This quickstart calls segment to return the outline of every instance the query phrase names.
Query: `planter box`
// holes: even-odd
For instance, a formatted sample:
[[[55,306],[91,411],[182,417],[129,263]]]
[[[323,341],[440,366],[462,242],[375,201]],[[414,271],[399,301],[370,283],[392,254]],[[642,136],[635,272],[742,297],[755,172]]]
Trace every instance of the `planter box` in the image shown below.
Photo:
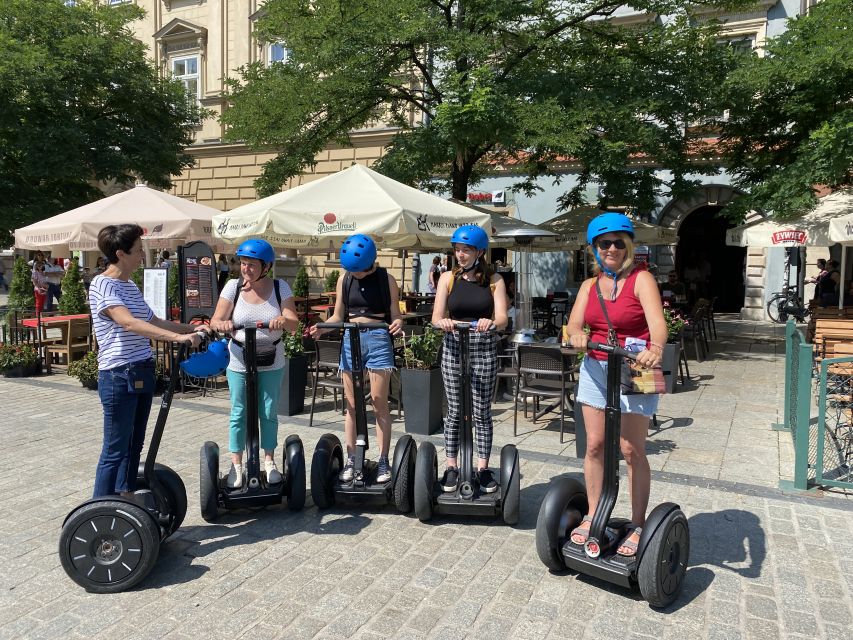
[[[405,369],[401,371],[402,399],[405,422],[405,431],[410,434],[431,435],[442,430],[443,426],[442,406],[444,394],[443,383],[439,367],[428,370]]]
[[[86,388],[92,390],[97,390],[98,388],[98,380],[96,379],[92,381],[82,381],[81,379],[81,385]]]
[[[29,377],[39,375],[41,372],[41,363],[34,363],[36,364],[26,366],[22,365],[16,366],[3,371],[2,374],[5,377],[10,378]]]
[[[682,346],[678,343],[665,343],[661,361],[661,367],[664,372],[671,372],[664,374],[666,393],[673,393],[675,389],[675,385],[678,374],[679,360]]]
[[[277,414],[291,416],[304,412],[307,377],[307,358],[303,355],[285,359],[284,371],[281,386],[277,410]]]

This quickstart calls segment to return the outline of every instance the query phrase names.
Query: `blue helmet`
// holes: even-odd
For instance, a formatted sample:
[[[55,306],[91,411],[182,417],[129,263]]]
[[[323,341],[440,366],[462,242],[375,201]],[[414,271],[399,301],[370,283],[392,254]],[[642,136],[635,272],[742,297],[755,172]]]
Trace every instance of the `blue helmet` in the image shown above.
[[[239,256],[257,259],[266,264],[272,264],[275,260],[275,253],[272,246],[266,241],[261,239],[251,239],[243,242],[238,248],[235,256]]]
[[[587,230],[587,244],[592,245],[597,237],[607,233],[616,232],[626,232],[633,240],[635,233],[632,221],[624,214],[613,212],[606,212],[594,218],[589,224]]]
[[[451,245],[459,243],[475,247],[478,250],[487,250],[489,243],[488,236],[484,230],[478,226],[474,225],[463,225],[456,229],[451,238]]]
[[[180,363],[181,368],[189,375],[193,377],[202,378],[216,376],[226,369],[229,363],[230,357],[227,340],[223,339],[209,343],[206,351],[192,354],[188,359]]]
[[[376,246],[372,238],[363,234],[354,234],[345,240],[340,250],[340,262],[344,269],[350,272],[361,272],[369,270],[375,262],[377,253]]]

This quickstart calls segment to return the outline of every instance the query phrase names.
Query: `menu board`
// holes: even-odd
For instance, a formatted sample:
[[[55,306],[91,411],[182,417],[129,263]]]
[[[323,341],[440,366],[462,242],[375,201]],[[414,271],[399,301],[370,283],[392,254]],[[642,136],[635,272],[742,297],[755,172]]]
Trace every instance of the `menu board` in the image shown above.
[[[168,296],[168,268],[145,268],[143,271],[143,296],[145,301],[159,319],[169,319]]]
[[[179,280],[181,295],[181,318],[183,322],[187,322],[191,319],[199,316],[212,317],[218,298],[216,266],[213,251],[205,242],[196,241],[178,248],[178,258],[180,267]]]

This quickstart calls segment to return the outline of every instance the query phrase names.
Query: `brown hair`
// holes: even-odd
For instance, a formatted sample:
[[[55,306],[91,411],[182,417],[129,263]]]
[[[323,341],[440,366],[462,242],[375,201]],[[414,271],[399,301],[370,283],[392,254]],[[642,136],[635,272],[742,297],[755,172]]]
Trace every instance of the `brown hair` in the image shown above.
[[[130,253],[135,242],[144,235],[144,230],[139,225],[133,224],[123,224],[119,225],[110,225],[101,229],[98,234],[98,248],[104,255],[109,264],[114,264],[118,262],[117,251],[121,250],[126,253]]]
[[[492,269],[487,265],[484,259],[484,256],[481,256],[473,270],[475,275],[477,284],[484,287],[490,285],[493,273]],[[457,279],[462,276],[463,271],[462,267],[457,265],[452,271],[453,278]]]

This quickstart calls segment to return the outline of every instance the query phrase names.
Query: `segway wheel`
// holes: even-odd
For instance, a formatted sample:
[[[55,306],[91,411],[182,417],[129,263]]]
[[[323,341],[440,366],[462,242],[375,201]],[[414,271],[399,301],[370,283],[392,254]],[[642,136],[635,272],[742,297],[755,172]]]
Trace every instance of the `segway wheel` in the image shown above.
[[[324,434],[317,443],[312,459],[311,478],[311,493],[313,501],[318,508],[323,509],[333,506],[335,502],[335,494],[334,490],[336,478],[343,466],[343,455],[340,440],[333,434]]]
[[[669,514],[655,531],[648,543],[640,560],[637,577],[641,594],[651,607],[661,608],[670,605],[678,596],[686,573],[690,544],[688,522],[683,512],[677,508]]]
[[[200,466],[199,483],[201,516],[207,522],[214,522],[219,517],[219,448],[216,443],[208,441],[203,444],[200,451]]]
[[[437,457],[435,447],[431,442],[425,442],[417,452],[414,481],[414,507],[417,518],[424,523],[432,519],[434,503],[434,488],[437,481]]]
[[[393,487],[395,506],[400,513],[408,513],[413,509],[414,501],[415,467],[417,452],[417,447],[410,435],[405,434],[398,441],[394,449],[393,468]]]
[[[537,520],[535,536],[537,554],[545,566],[552,571],[561,571],[566,568],[562,549],[569,537],[571,531],[581,523],[583,515],[587,513],[588,507],[586,491],[582,482],[569,476],[560,476],[553,479],[541,505]]]
[[[501,484],[501,513],[503,521],[509,525],[516,525],[519,519],[520,499],[520,462],[518,453],[515,445],[509,444],[501,448],[501,456],[500,478]]]
[[[165,538],[172,535],[181,525],[186,515],[187,509],[187,496],[185,486],[181,478],[174,470],[167,466],[155,462],[154,473],[159,483],[165,490],[164,497],[169,509],[170,519]],[[144,462],[138,468],[137,487],[141,489],[150,489],[144,477]]]
[[[147,511],[134,504],[110,500],[97,500],[83,505],[69,515],[60,534],[59,553],[62,566],[71,579],[91,593],[116,593],[129,589],[145,578],[156,562],[160,547],[159,527]]]
[[[292,435],[286,439],[283,455],[286,467],[285,471],[287,486],[287,506],[290,511],[299,511],[304,507],[306,496],[306,474],[303,444],[298,436]]]

